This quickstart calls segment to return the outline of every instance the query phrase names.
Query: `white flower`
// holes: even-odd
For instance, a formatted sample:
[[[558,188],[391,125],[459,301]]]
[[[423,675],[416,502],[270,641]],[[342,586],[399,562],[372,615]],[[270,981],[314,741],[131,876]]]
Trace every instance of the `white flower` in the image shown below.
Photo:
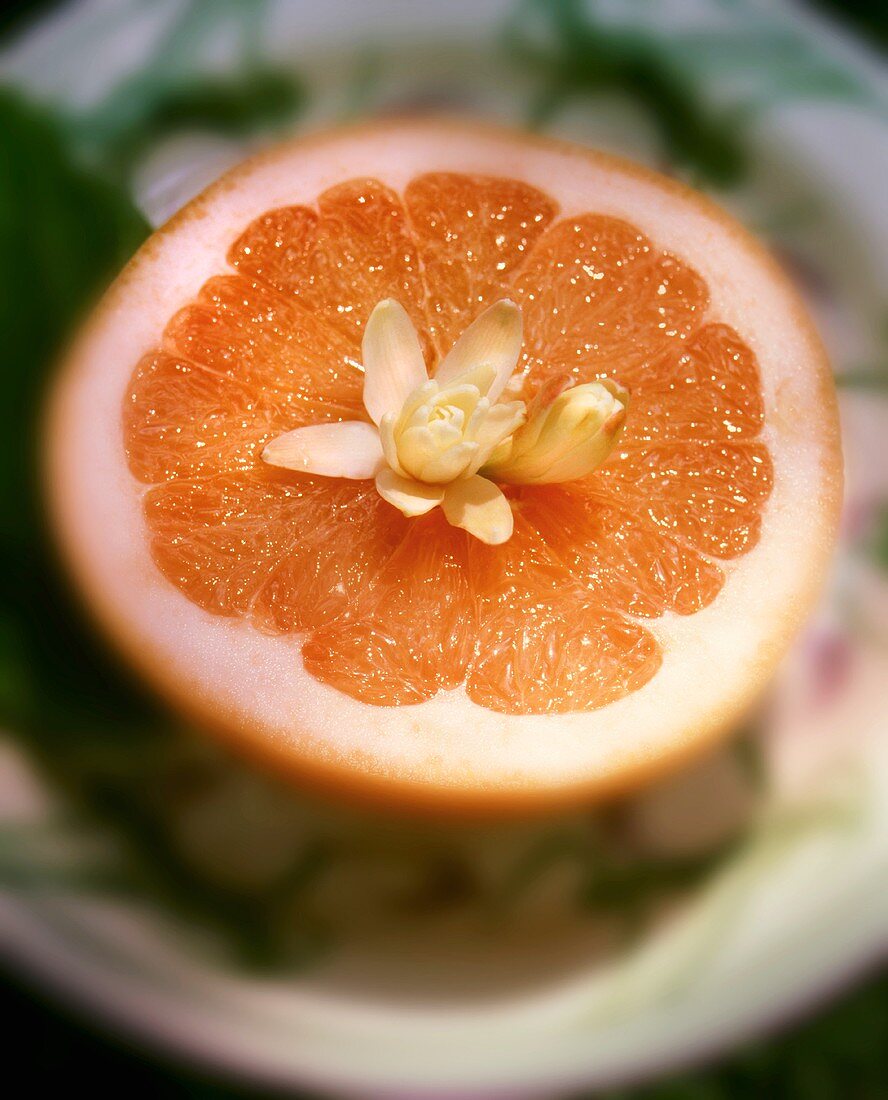
[[[603,462],[609,455],[621,433],[626,417],[629,396],[627,391],[611,380],[603,380],[571,387],[566,380],[557,380],[541,389],[532,403],[525,423],[497,449],[486,466],[485,473],[502,481],[525,484],[539,484],[571,481],[584,477]]]
[[[522,344],[522,320],[519,308],[507,299],[495,303],[467,328],[430,379],[426,370],[418,335],[405,309],[391,298],[379,303],[368,320],[363,341],[364,403],[372,422],[356,421],[314,425],[293,430],[269,442],[261,456],[266,463],[312,474],[357,479],[374,479],[378,494],[409,517],[422,515],[440,505],[448,521],[490,545],[502,543],[513,533],[511,504],[491,477],[510,482],[566,480],[582,476],[609,453],[625,414],[625,393],[603,382],[562,392],[544,388],[535,401],[530,423],[522,400],[499,401],[516,367]]]

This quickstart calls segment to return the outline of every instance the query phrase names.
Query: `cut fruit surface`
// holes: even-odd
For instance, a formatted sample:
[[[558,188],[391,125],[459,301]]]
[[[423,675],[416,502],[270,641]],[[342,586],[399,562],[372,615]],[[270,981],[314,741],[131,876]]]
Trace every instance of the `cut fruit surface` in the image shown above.
[[[469,809],[531,805],[623,789],[705,744],[755,697],[817,591],[832,542],[840,496],[841,461],[832,388],[822,349],[790,287],[757,244],[708,201],[670,181],[608,157],[520,135],[447,124],[398,123],[335,133],[277,149],[229,174],[153,236],[115,285],[73,354],[53,402],[49,456],[53,502],[61,538],[91,603],[125,649],[166,695],[231,739],[289,770],[362,792]],[[453,508],[410,518],[380,497],[373,482],[295,473],[261,461],[268,442],[300,427],[344,421],[371,423],[363,402],[362,336],[372,310],[389,298],[408,311],[431,375],[465,329],[493,303],[508,298],[522,310],[524,345],[506,397],[524,400],[601,379],[632,394],[620,440],[601,466],[576,481],[503,486],[515,528],[502,545],[485,545],[455,525]]]

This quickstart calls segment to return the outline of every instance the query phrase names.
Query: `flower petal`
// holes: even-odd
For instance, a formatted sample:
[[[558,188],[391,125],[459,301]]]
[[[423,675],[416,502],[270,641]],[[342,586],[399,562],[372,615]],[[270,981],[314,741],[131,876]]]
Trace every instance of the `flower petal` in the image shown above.
[[[414,441],[402,441],[402,464],[409,473],[424,482],[435,484],[445,484],[466,474],[473,465],[478,453],[478,443],[462,441],[444,449],[440,449],[433,446],[427,449],[414,446]]]
[[[405,473],[399,461],[394,431],[396,420],[395,414],[387,413],[381,420],[379,426],[379,436],[386,462],[396,472],[400,474]]]
[[[474,437],[479,445],[479,450],[472,473],[476,472],[491,456],[495,449],[525,422],[526,408],[523,401],[514,402],[497,404],[491,408],[478,427]]]
[[[376,306],[366,324],[362,346],[362,357],[364,369],[364,404],[374,423],[378,424],[387,412],[398,414],[408,396],[429,380],[418,335],[412,321],[403,306],[393,299],[385,299]]]
[[[520,308],[508,299],[503,299],[487,309],[467,328],[441,363],[434,377],[441,385],[480,365],[488,365],[494,369],[495,375],[487,394],[492,403],[496,400],[515,371],[522,345],[523,325]]]
[[[396,422],[402,427],[410,423],[423,423],[427,418],[429,409],[439,392],[438,384],[433,380],[427,379],[425,383],[410,394],[409,398],[404,403],[399,413],[394,414]]]
[[[484,397],[490,403],[487,395],[496,379],[496,371],[489,363],[478,363],[464,372],[441,383],[439,387],[441,394],[448,395],[455,391],[464,391],[469,389]]]
[[[513,514],[509,501],[495,484],[479,475],[470,478],[453,482],[447,486],[442,505],[445,516],[451,524],[462,528],[483,542],[492,545],[498,545],[508,540],[513,532]]]
[[[338,423],[324,423],[296,429],[274,439],[265,446],[261,458],[268,464],[301,472],[360,480],[374,477],[383,459],[382,447],[377,429],[372,425],[362,421],[347,421]]]
[[[385,466],[377,475],[375,483],[378,492],[386,501],[396,507],[407,517],[413,517],[425,514],[441,503],[444,495],[444,486],[426,484],[401,475]]]

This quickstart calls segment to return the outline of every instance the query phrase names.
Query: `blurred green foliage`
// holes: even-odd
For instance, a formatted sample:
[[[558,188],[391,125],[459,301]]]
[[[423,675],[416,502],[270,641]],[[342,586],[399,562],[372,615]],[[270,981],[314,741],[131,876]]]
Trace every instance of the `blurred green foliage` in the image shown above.
[[[881,48],[883,52],[888,48],[888,14],[883,3],[878,0],[810,0],[810,6],[821,11],[839,23],[856,30],[864,41],[877,48]]]
[[[88,728],[112,716],[128,723],[149,713],[140,697],[117,686],[124,682],[111,669],[72,614],[45,538],[39,447],[46,384],[55,361],[71,331],[150,230],[125,193],[76,164],[54,119],[10,91],[0,94],[0,129],[4,136],[4,155],[0,163],[0,239],[5,260],[0,267],[0,330],[3,334],[4,399],[0,408],[0,566],[4,581],[0,591],[0,722],[10,727]]]
[[[881,321],[879,341],[881,356],[879,360],[844,371],[836,375],[836,383],[840,388],[852,390],[867,390],[880,391],[884,394],[888,389],[888,312],[886,312]]]
[[[864,542],[864,548],[868,557],[883,571],[888,572],[888,503],[882,502],[876,511]]]
[[[672,25],[648,17],[657,15],[657,6],[638,2],[617,7],[594,0],[521,0],[506,25],[506,46],[516,60],[537,76],[539,91],[530,111],[530,123],[543,127],[567,104],[615,93],[640,106],[659,134],[664,161],[698,183],[725,188],[743,180],[749,165],[747,130],[759,108],[778,100],[823,96],[871,104],[874,97],[848,66],[840,65],[791,30],[780,30],[778,17],[764,20],[753,10],[746,11],[742,21],[736,17],[740,6],[725,5],[727,26]],[[748,82],[751,73],[756,78],[752,86],[720,98],[713,94],[714,84],[730,89],[731,81]]]
[[[305,92],[300,80],[290,72],[257,64],[232,77],[197,76],[169,77],[165,72],[140,74],[133,84],[105,100],[96,112],[73,120],[74,137],[99,149],[104,166],[124,178],[137,158],[170,133],[193,130],[207,131],[231,137],[246,137],[281,127],[297,115],[305,100]]]
[[[546,833],[516,862],[504,885],[498,904],[504,911],[520,903],[523,896],[554,868],[563,865],[575,868],[578,874],[574,901],[579,910],[597,918],[612,917],[618,921],[621,942],[628,946],[649,927],[649,919],[665,899],[679,896],[700,885],[742,845],[742,834],[700,854],[667,858],[633,852],[629,858],[619,845],[619,813],[619,809],[589,819],[579,831]],[[745,745],[737,754],[750,752],[751,741],[741,738],[737,743]]]
[[[531,123],[542,127],[564,105],[574,98],[619,91],[642,106],[656,125],[669,159],[679,167],[693,170],[703,181],[725,185],[738,181],[746,166],[746,153],[740,131],[740,117],[712,108],[689,77],[644,29],[610,25],[596,18],[595,6],[576,0],[528,0],[517,9],[507,31],[507,44],[518,59],[540,75],[542,88],[531,110]]]
[[[683,1073],[647,1087],[601,1093],[601,1100],[884,1100],[888,1094],[888,980],[882,977],[849,996],[827,1012],[775,1040],[763,1040],[746,1047],[716,1069]]]

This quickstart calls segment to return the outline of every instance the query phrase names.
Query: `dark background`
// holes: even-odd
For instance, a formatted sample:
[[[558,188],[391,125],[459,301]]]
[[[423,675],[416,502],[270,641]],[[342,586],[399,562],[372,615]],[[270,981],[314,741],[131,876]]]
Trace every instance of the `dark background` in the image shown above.
[[[645,1087],[609,1094],[608,1100],[726,1100],[749,1097],[778,1100],[888,1100],[888,976],[870,974],[822,1008],[774,1036],[746,1046],[716,1066],[688,1072]],[[260,1090],[231,1087],[157,1059],[89,1027],[69,1010],[32,991],[12,973],[0,985],[0,1016],[4,1021],[4,1079],[23,1084],[8,1086],[10,1098],[80,1088],[95,1096],[191,1098],[198,1100],[238,1100],[265,1095]],[[820,0],[812,5],[883,51],[888,45],[888,3],[884,0]],[[56,5],[53,0],[9,0],[0,7],[0,39]]]
[[[851,993],[845,993],[832,1007],[788,1028],[783,1034],[748,1045],[717,1066],[686,1072],[644,1087],[604,1094],[601,1100],[805,1100],[883,1100],[888,1097],[888,977],[867,980]],[[154,1059],[139,1051],[97,1034],[72,1017],[13,982],[0,995],[0,1011],[5,1019],[4,1070],[7,1081],[28,1081],[27,1087],[11,1085],[9,1097],[48,1095],[77,1086],[95,1097],[160,1098],[178,1100],[242,1100],[267,1096],[262,1090],[231,1087]]]

